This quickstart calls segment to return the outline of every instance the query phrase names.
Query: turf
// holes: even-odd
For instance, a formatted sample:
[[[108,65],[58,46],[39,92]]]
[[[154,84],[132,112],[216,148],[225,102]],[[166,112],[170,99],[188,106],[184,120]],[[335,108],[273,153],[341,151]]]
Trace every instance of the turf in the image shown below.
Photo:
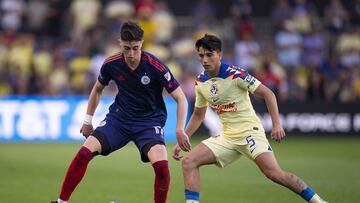
[[[321,138],[308,137],[304,138],[289,138],[280,144],[271,142],[279,162],[283,169],[290,171],[299,176],[317,192],[331,202],[353,203],[360,201],[360,138],[353,137],[333,138]],[[8,203],[23,202],[31,203],[48,202],[57,198],[63,178],[69,163],[81,144],[77,143],[0,143],[0,202]],[[115,200],[124,203],[151,203],[153,196],[153,170],[150,165],[141,163],[137,149],[131,144],[107,157],[96,157],[90,164],[86,175],[72,196],[71,202],[80,203],[107,203]],[[284,203],[297,203],[304,202],[300,197],[284,188],[273,183],[264,177],[253,163],[244,157],[224,169],[220,169],[214,166],[205,166],[201,169],[202,179],[202,187],[201,198],[203,203]],[[170,158],[171,184],[168,201],[170,203],[184,203],[182,174],[180,164]],[[173,145],[168,145],[169,153]]]

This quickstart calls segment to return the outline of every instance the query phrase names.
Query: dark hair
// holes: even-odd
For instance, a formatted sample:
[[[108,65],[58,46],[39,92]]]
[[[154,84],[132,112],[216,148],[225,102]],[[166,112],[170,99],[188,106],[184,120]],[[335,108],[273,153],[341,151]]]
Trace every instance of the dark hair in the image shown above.
[[[210,51],[214,51],[221,52],[222,48],[221,49],[222,44],[221,40],[217,37],[215,35],[205,34],[204,37],[201,38],[197,40],[195,45],[198,52],[199,50],[199,48],[202,47]]]
[[[126,41],[141,41],[143,38],[144,32],[142,28],[136,23],[131,21],[124,22],[121,28],[121,40]]]

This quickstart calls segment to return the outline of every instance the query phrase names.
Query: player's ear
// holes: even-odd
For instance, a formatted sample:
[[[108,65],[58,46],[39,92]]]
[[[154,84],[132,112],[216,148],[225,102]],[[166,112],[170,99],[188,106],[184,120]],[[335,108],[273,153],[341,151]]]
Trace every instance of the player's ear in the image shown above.
[[[220,60],[222,60],[223,53],[220,51],[218,53]]]

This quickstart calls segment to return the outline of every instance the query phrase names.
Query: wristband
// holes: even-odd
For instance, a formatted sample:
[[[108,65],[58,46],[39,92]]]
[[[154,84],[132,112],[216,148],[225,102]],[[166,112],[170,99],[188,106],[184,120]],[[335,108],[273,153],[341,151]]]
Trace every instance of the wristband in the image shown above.
[[[93,116],[91,115],[86,114],[84,120],[84,122],[83,123],[87,125],[92,125],[92,120]]]

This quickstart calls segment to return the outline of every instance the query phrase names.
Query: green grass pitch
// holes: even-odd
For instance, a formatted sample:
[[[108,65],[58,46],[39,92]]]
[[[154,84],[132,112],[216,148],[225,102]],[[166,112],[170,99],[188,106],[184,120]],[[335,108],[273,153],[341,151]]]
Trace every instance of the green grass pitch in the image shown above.
[[[344,137],[340,138],[328,137],[316,138],[312,137],[298,138],[289,137],[280,144],[271,141],[271,143],[279,162],[283,169],[290,171],[299,176],[324,198],[333,203],[351,203],[360,202],[360,137]],[[23,202],[32,203],[49,202],[57,198],[63,178],[69,164],[81,143],[0,143],[0,203],[16,203]],[[153,203],[153,170],[150,164],[141,164],[139,155],[135,146],[131,144],[107,157],[98,156],[90,164],[86,175],[75,191],[70,202],[79,203],[107,203],[115,200],[124,203]],[[241,159],[224,169],[220,169],[214,166],[205,166],[201,168],[202,184],[201,199],[203,203],[299,203],[304,202],[299,196],[280,186],[273,183],[264,177],[253,163],[243,156]],[[173,145],[168,145],[171,175],[171,182],[168,200],[169,203],[180,203],[184,202],[182,174],[180,164],[170,158],[170,152]]]

